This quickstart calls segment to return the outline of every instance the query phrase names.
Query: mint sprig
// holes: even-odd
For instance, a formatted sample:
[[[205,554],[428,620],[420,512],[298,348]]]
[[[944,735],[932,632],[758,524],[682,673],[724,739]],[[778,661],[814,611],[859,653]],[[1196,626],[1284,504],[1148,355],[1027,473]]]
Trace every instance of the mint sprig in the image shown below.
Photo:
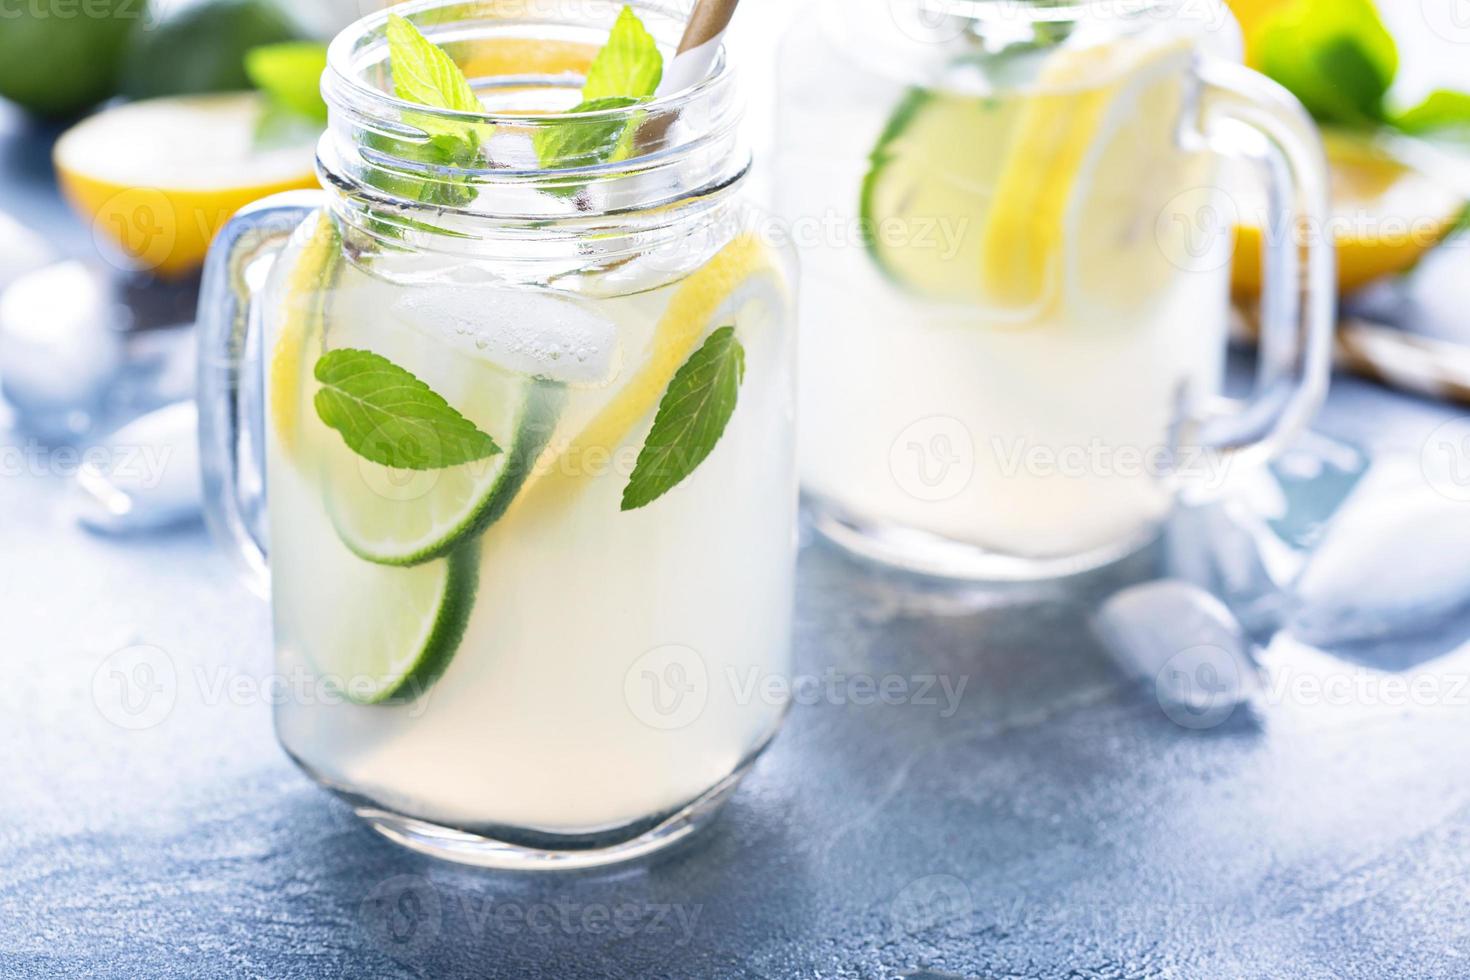
[[[638,509],[656,500],[692,474],[714,449],[734,412],[745,369],[745,353],[732,325],[716,329],[676,372],[662,398],[650,432],[622,496],[621,511]]]
[[[448,54],[426,38],[411,22],[398,15],[389,15],[387,34],[395,95],[405,101],[435,109],[467,113],[482,113],[483,107],[463,71]],[[395,144],[395,150],[408,158],[433,167],[454,170],[471,168],[480,165],[480,137],[474,123],[453,123],[425,115],[412,120],[429,134],[429,140],[421,145]],[[450,207],[463,206],[473,200],[476,192],[466,181],[445,174],[433,180],[397,179],[389,190],[427,203]]]
[[[569,112],[576,114],[626,108],[647,100],[655,94],[663,75],[663,57],[654,40],[630,6],[624,5],[611,30],[608,40],[590,65],[581,94],[582,101]],[[631,152],[631,134],[641,122],[642,113],[635,113],[632,118],[596,119],[570,119],[553,125],[538,127],[533,138],[538,160],[544,169],[588,166],[624,158]]]
[[[663,59],[655,41],[631,7],[624,5],[610,32],[608,40],[590,65],[582,92],[583,102],[589,102],[612,97],[648,97],[653,95],[662,79]]]
[[[398,15],[389,15],[386,34],[388,39],[395,94],[403,100],[432,108],[471,113],[483,112],[483,107],[463,71],[447,53],[431,42],[408,20]]]
[[[416,376],[382,356],[362,349],[339,349],[323,354],[314,365],[314,376],[322,386],[314,396],[314,407],[322,422],[339,433],[348,447],[364,459],[392,468],[410,470],[441,469],[479,460],[502,452],[496,443]]]

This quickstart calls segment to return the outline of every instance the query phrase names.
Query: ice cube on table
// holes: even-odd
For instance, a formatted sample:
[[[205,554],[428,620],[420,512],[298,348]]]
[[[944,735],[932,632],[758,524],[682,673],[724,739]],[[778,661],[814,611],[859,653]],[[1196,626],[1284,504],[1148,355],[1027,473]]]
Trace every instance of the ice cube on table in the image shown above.
[[[56,261],[57,256],[49,245],[35,233],[4,212],[0,212],[0,294],[15,281]]]
[[[1291,587],[1302,566],[1303,557],[1275,534],[1262,512],[1261,496],[1279,492],[1270,471],[1258,468],[1232,482],[1231,492],[1222,497],[1179,507],[1168,522],[1163,539],[1165,567],[1171,578],[1185,581],[1222,600],[1251,636],[1264,640],[1281,627],[1292,607]]]
[[[70,439],[90,429],[103,405],[108,387],[125,359],[123,332],[130,316],[116,301],[108,273],[80,262],[70,261],[52,265],[18,279],[0,297],[0,389],[22,426],[46,439]]]
[[[85,452],[76,480],[76,516],[83,524],[95,530],[118,533],[160,528],[197,519],[203,504],[198,448],[198,414],[192,399],[150,413],[122,427],[97,446]]]
[[[1470,504],[1440,494],[1427,478],[1417,458],[1389,457],[1377,461],[1350,498],[1310,560],[1298,584],[1300,607],[1288,627],[1297,640],[1321,648],[1423,633],[1470,602]]]
[[[1187,582],[1166,578],[1125,589],[1106,600],[1093,617],[1093,629],[1117,664],[1130,676],[1153,685],[1157,699],[1168,717],[1184,727],[1199,729],[1216,727],[1262,689],[1259,670],[1244,630],[1218,598]]]
[[[574,384],[601,384],[611,379],[617,366],[618,336],[617,326],[574,300],[527,291],[502,288],[440,287],[410,290],[393,304],[393,313],[417,329],[457,347],[475,357],[489,361],[511,371]]]

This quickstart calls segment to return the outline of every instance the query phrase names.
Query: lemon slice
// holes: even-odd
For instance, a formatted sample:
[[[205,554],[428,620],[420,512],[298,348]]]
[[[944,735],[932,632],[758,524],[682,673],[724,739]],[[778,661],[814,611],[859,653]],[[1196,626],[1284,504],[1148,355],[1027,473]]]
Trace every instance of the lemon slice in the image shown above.
[[[1422,172],[1370,136],[1328,131],[1323,134],[1331,175],[1333,213],[1330,224],[1337,253],[1339,292],[1348,293],[1376,280],[1404,273],[1452,231],[1467,206],[1465,197]],[[1246,300],[1260,295],[1261,279],[1263,206],[1258,203],[1242,207],[1232,278],[1235,294]]]
[[[267,369],[268,409],[280,445],[290,455],[297,456],[300,440],[299,433],[308,350],[313,361],[319,352],[326,309],[343,261],[340,236],[333,221],[324,211],[301,227],[307,238],[286,277],[276,336]]]
[[[1055,297],[1062,278],[1062,261],[1071,231],[1086,223],[1105,238],[1116,233],[1126,242],[1142,217],[1147,219],[1147,244],[1151,246],[1154,213],[1141,215],[1137,189],[1158,175],[1149,171],[1146,150],[1171,137],[1177,114],[1158,112],[1183,103],[1184,62],[1190,55],[1190,42],[1180,39],[1164,42],[1130,39],[1082,49],[1059,48],[1049,56],[1036,81],[1037,92],[1025,98],[984,228],[980,282],[984,293],[1000,306],[1041,312]],[[1120,188],[1093,179],[1112,149],[1108,176],[1125,180]],[[1148,110],[1118,103],[1138,101],[1142,90],[1155,89],[1156,93]],[[1126,260],[1116,255],[1107,267],[1121,270]],[[1118,161],[1119,152],[1136,157]]]
[[[721,325],[740,322],[744,310],[753,304],[781,305],[786,279],[770,250],[753,234],[738,236],[678,287],[656,327],[649,356],[622,386],[615,396],[573,438],[555,438],[537,466],[537,476],[523,491],[518,504],[539,507],[565,500],[581,486],[587,473],[583,467],[558,465],[559,459],[585,459],[590,451],[612,453],[639,424],[649,419],[673,375],[706,336]]]
[[[1174,133],[1186,99],[1184,64],[1191,54],[1188,42],[1131,39],[1100,47],[1056,50],[1047,56],[1032,91],[996,99],[938,91],[911,89],[892,115],[871,156],[872,166],[863,184],[861,208],[867,248],[879,266],[898,285],[927,298],[983,306],[991,322],[1027,326],[1048,312],[1064,287],[1085,299],[1130,305],[1157,292],[1173,272],[1154,241],[1154,221],[1172,195],[1200,178],[1196,167],[1178,146]]]
[[[269,149],[256,147],[256,133],[266,104],[258,93],[243,93],[155,99],[127,104],[98,113],[63,134],[55,148],[54,159],[62,191],[74,209],[93,226],[95,235],[119,248],[126,259],[138,268],[168,277],[184,276],[201,266],[213,238],[234,213],[246,205],[274,193],[317,186],[314,168],[315,135],[308,134],[292,145]]]

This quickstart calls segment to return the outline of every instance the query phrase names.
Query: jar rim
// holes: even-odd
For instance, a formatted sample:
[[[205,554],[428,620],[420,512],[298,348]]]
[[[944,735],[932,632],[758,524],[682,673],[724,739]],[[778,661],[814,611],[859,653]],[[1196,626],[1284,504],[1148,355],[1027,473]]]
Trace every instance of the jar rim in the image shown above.
[[[352,101],[364,106],[375,102],[390,113],[410,112],[419,118],[492,126],[501,124],[529,128],[548,127],[572,121],[609,121],[620,118],[630,119],[639,114],[675,114],[733,88],[739,79],[722,43],[710,70],[696,84],[625,107],[581,112],[564,111],[533,114],[489,111],[477,112],[434,108],[410,102],[365,81],[357,58],[364,45],[384,36],[390,15],[406,17],[433,40],[438,32],[431,15],[455,8],[464,8],[467,15],[475,10],[522,9],[528,13],[519,23],[567,24],[571,21],[535,17],[535,10],[547,5],[532,0],[504,3],[493,0],[415,0],[369,14],[339,33],[329,45],[324,90],[327,100]],[[639,11],[678,16],[678,7],[650,0],[585,0],[582,9],[608,8],[616,13],[625,3]],[[662,47],[671,47],[668,39],[654,35]],[[553,7],[564,14],[569,6],[560,2]]]

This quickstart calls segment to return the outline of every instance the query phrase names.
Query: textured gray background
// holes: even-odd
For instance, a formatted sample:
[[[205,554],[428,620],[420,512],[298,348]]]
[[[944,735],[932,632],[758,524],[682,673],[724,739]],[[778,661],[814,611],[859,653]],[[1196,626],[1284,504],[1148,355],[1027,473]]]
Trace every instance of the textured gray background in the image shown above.
[[[1470,977],[1470,720],[1464,707],[1390,709],[1267,703],[1204,732],[1180,727],[1106,661],[1084,626],[1094,597],[1149,568],[1147,556],[1106,576],[1059,589],[1003,594],[936,587],[858,566],[817,542],[801,553],[798,671],[967,677],[957,713],[928,705],[802,704],[721,819],[695,843],[642,869],[537,878],[469,871],[414,856],[380,840],[290,766],[272,739],[268,709],[247,687],[270,671],[266,608],[244,592],[200,528],[125,541],[83,533],[65,516],[62,478],[7,470],[0,482],[0,714],[0,976],[882,977],[920,974],[972,977],[1405,978]],[[1450,410],[1349,380],[1339,385],[1321,428],[1383,449],[1417,449]],[[0,112],[0,207],[53,228],[62,247],[84,253],[88,236],[60,216],[43,161],[48,137]],[[160,647],[169,677],[153,727],[128,731],[107,673],[113,652],[137,643]],[[1278,644],[1268,658],[1274,671],[1332,661]],[[1442,679],[1466,674],[1467,657],[1453,654],[1417,668]],[[212,684],[244,677],[241,696],[215,696]],[[0,430],[0,447],[23,445],[23,436]]]

